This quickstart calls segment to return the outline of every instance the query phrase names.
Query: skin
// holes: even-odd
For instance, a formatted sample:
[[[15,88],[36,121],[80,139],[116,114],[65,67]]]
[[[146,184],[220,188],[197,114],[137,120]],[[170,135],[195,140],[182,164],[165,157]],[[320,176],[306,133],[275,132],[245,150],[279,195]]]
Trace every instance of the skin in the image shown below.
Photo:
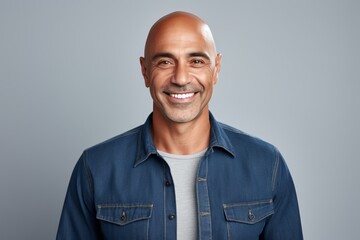
[[[199,152],[207,148],[209,143],[210,135],[209,111],[208,104],[211,98],[214,86],[217,82],[221,64],[221,55],[216,52],[215,44],[209,27],[199,18],[191,14],[183,12],[175,12],[165,16],[155,23],[149,32],[145,47],[144,57],[139,57],[144,80],[153,100],[153,127],[152,132],[155,145],[159,150],[176,154],[191,154]]]

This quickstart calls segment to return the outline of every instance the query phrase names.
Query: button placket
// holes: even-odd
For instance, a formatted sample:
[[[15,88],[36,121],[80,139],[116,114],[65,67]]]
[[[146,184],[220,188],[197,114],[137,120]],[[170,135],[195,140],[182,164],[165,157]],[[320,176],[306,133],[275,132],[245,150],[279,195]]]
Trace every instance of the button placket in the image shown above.
[[[166,222],[165,223],[166,231],[166,235],[164,239],[176,239],[176,209],[175,194],[174,185],[169,166],[167,165],[165,161],[164,162],[164,176],[163,180],[164,194],[164,206]]]
[[[167,180],[165,182],[165,186],[167,186],[167,187],[171,186],[171,182]]]

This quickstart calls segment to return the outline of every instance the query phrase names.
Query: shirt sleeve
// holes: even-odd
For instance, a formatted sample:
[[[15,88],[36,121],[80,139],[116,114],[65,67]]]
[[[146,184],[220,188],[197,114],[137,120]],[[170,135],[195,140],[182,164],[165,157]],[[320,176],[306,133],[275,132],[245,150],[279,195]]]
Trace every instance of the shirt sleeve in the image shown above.
[[[93,193],[93,181],[92,176],[87,164],[86,156],[86,152],[84,152],[78,161],[73,171],[67,191],[56,238],[58,240],[76,240],[91,240],[100,239],[99,225],[96,219],[96,214]]]
[[[294,184],[291,175],[287,166],[283,158],[277,149],[276,152],[276,158],[273,175],[273,191],[274,213],[271,217],[266,224],[263,234],[261,239],[268,240],[303,240],[302,230],[300,216],[297,198]]]

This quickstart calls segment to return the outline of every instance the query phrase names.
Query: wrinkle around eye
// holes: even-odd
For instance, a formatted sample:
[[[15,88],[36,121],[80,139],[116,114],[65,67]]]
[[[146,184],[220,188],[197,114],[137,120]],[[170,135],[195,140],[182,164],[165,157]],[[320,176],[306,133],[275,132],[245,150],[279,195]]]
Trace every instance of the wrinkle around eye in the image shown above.
[[[210,64],[209,62],[202,59],[194,59],[190,61],[190,65],[195,68],[200,68],[206,66]]]
[[[165,69],[168,68],[172,67],[174,64],[172,61],[168,60],[163,60],[165,59],[161,60],[162,59],[155,61],[153,64],[154,67],[161,68]]]

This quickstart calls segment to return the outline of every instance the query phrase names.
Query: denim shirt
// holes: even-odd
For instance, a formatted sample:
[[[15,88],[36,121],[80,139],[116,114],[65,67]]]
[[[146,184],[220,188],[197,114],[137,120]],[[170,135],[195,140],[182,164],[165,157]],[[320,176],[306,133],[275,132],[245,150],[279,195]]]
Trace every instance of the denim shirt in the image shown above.
[[[91,239],[176,240],[176,207],[174,187],[169,167],[157,152],[151,134],[152,116],[150,115],[145,124],[100,144],[85,150],[75,167],[68,188],[57,234],[57,239],[93,240]],[[198,224],[198,239],[205,240],[211,239],[218,240],[233,239],[298,240],[303,239],[297,199],[293,182],[288,169],[279,151],[272,145],[219,122],[210,114],[211,129],[210,144],[205,156],[201,159],[195,180]]]

